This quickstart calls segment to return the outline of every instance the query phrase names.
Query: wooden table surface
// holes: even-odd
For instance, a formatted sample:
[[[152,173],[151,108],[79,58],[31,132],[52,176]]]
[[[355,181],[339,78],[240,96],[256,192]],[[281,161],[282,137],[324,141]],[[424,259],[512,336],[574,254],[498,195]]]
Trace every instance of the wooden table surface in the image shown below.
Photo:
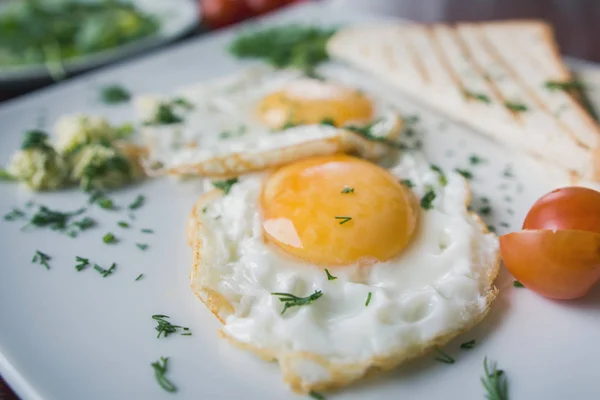
[[[374,11],[422,22],[451,21],[473,21],[518,18],[542,18],[554,25],[559,44],[564,54],[600,63],[600,1],[596,0],[331,0],[345,3],[353,7]],[[31,91],[36,88],[19,88],[8,90],[0,86],[0,101],[15,97]],[[16,396],[9,390],[0,377],[0,400],[17,400]],[[197,34],[205,30],[199,28]],[[48,86],[48,82],[41,86]]]

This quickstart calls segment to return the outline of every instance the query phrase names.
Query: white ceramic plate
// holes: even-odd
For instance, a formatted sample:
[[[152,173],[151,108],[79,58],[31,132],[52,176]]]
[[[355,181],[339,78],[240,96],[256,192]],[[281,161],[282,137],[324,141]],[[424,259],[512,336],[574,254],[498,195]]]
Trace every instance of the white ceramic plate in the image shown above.
[[[231,347],[217,336],[218,322],[192,294],[188,282],[190,255],[184,239],[185,218],[200,192],[200,184],[155,180],[115,194],[118,204],[127,205],[139,192],[147,196],[147,204],[139,210],[129,232],[116,227],[116,221],[127,218],[127,212],[92,211],[102,225],[73,239],[49,231],[20,232],[20,224],[0,221],[0,372],[24,399],[228,399],[265,400],[306,398],[292,394],[282,382],[277,367]],[[598,399],[598,361],[600,357],[600,290],[595,290],[582,300],[567,302],[548,301],[524,289],[512,288],[512,278],[503,270],[496,283],[501,292],[489,315],[479,326],[451,342],[445,349],[458,360],[454,365],[441,364],[428,356],[392,372],[326,397],[339,400],[428,399],[483,399],[484,392],[480,381],[484,356],[497,361],[508,377],[511,399]],[[235,71],[243,64],[229,56],[224,48],[235,32],[226,31],[195,40],[141,60],[97,72],[27,96],[0,107],[0,159],[3,163],[21,142],[20,133],[45,122],[51,124],[60,114],[77,111],[100,113],[117,122],[129,120],[132,114],[130,106],[110,107],[99,103],[97,85],[116,82],[125,84],[136,93],[169,91],[180,85]],[[472,169],[475,207],[479,208],[481,196],[489,197],[494,211],[488,220],[502,232],[517,229],[531,204],[540,195],[562,183],[548,179],[526,159],[462,127],[437,116],[399,95],[398,99],[408,113],[421,115],[425,150],[430,159],[444,168],[466,167],[470,154],[482,156],[486,162]],[[272,19],[336,23],[377,19],[341,7],[306,4],[283,12]],[[156,339],[151,314],[171,315],[173,323],[189,326],[194,335]],[[150,363],[162,356],[172,357],[169,376],[180,390],[172,396],[156,384]],[[8,212],[14,206],[22,206],[33,195],[8,183],[0,186],[0,213]],[[67,210],[76,209],[86,201],[85,196],[74,192],[35,196],[41,203]],[[117,261],[115,274],[105,279],[93,270],[75,272],[75,256],[87,257],[103,266]],[[36,248],[53,256],[50,272],[30,262]],[[123,242],[110,247],[102,243],[102,235],[112,230]],[[476,349],[460,352],[459,343],[476,338]],[[510,164],[515,172],[515,178],[504,178],[503,171]],[[151,244],[145,253],[135,247],[137,241]],[[153,228],[155,235],[142,235],[138,228]],[[144,272],[142,281],[133,280]]]
[[[141,10],[158,17],[161,22],[161,28],[156,34],[118,47],[95,53],[78,57],[64,62],[65,73],[71,74],[95,67],[163,44],[183,35],[198,25],[200,15],[196,0],[134,0],[133,3],[139,6]],[[35,79],[51,78],[45,65],[34,65],[7,67],[0,67],[0,86],[11,82]]]

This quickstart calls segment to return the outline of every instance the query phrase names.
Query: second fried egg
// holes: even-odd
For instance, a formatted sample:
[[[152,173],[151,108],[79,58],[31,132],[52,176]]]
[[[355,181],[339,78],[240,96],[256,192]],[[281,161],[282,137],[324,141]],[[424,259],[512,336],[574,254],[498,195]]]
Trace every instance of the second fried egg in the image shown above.
[[[174,175],[194,175],[214,177],[234,175],[284,164],[311,156],[341,153],[355,153],[370,159],[377,159],[389,153],[401,130],[402,122],[396,109],[386,95],[366,91],[359,83],[361,77],[346,69],[344,74],[336,73],[335,68],[326,70],[320,79],[307,77],[296,71],[261,69],[247,71],[215,82],[200,84],[182,91],[178,95],[167,98],[148,96],[137,99],[138,116],[146,123],[142,133],[150,150],[149,164]]]

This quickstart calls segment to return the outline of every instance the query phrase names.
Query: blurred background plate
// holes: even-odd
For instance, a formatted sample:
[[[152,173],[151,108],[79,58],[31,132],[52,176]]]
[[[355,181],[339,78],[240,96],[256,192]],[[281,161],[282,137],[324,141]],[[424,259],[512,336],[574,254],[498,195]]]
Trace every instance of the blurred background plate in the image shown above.
[[[141,11],[157,17],[160,22],[160,27],[157,33],[107,50],[75,57],[64,62],[63,66],[67,76],[133,55],[164,44],[184,35],[199,25],[200,13],[196,0],[131,0],[132,4],[136,5]],[[35,86],[52,79],[51,75],[46,65],[42,64],[33,65],[0,67],[0,88],[7,89],[18,87]],[[0,14],[9,2],[0,2]]]

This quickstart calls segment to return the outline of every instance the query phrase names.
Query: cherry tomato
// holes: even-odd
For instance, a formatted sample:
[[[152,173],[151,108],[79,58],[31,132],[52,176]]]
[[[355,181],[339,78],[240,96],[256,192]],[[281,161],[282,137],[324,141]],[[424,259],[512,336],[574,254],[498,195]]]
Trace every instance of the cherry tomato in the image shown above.
[[[219,28],[242,20],[252,15],[251,12],[245,2],[241,0],[200,0],[200,4],[202,11],[203,22],[212,28]]]
[[[548,229],[553,230],[570,229],[600,233],[600,192],[590,189],[582,187],[565,187],[553,191],[543,196],[533,205],[526,218],[523,225],[523,229]]]
[[[600,278],[600,234],[573,230],[526,230],[503,235],[500,239],[500,246],[503,259],[507,268],[516,279],[528,288],[543,296],[556,299],[574,299],[585,295]]]
[[[248,7],[254,15],[263,14],[274,10],[290,2],[289,0],[245,0],[245,2]]]

